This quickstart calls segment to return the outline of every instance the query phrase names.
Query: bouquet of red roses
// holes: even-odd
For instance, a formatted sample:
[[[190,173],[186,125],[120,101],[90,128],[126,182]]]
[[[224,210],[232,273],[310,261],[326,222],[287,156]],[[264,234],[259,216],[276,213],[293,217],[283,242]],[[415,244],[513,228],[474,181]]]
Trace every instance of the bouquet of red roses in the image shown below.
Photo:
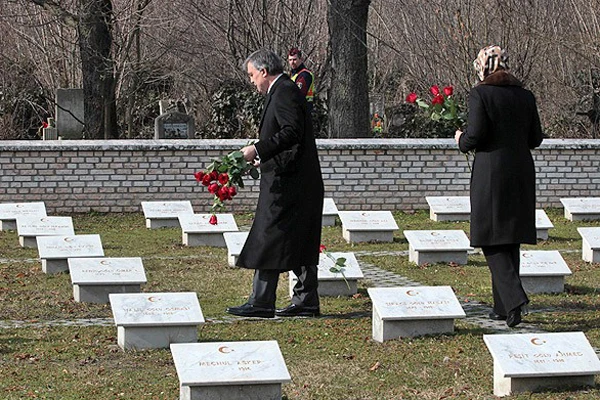
[[[407,103],[415,103],[426,112],[430,119],[434,121],[445,121],[452,122],[456,128],[460,128],[465,123],[465,115],[460,110],[453,96],[453,86],[447,86],[440,90],[439,86],[434,85],[430,87],[430,92],[433,97],[429,103],[418,97],[417,93],[411,92],[406,98]]]
[[[258,169],[252,164],[245,160],[241,151],[234,151],[219,159],[214,159],[205,170],[194,173],[195,179],[207,188],[210,193],[214,195],[211,210],[212,215],[208,222],[213,225],[218,224],[216,213],[221,212],[225,209],[225,201],[232,200],[237,194],[237,187],[244,188],[243,176],[249,175],[254,179],[258,179],[259,175]]]

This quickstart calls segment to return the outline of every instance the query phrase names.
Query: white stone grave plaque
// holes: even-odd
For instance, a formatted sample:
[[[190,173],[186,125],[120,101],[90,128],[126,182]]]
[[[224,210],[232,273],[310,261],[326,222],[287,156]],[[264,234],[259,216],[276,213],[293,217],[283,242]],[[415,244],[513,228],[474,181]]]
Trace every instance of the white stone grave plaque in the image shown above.
[[[344,296],[351,296],[357,293],[357,281],[364,277],[354,253],[348,252],[332,252],[331,255],[337,259],[341,257],[346,259],[345,267],[342,269],[343,274],[334,272],[330,270],[335,265],[333,260],[321,252],[318,267],[318,292],[320,296],[327,296],[331,297]],[[289,293],[291,298],[293,295],[293,289],[299,279],[291,270],[289,273]]]
[[[484,341],[494,360],[494,396],[506,396],[523,392],[532,392],[550,388],[564,388],[570,386],[594,386],[594,375],[600,373],[600,362],[594,350],[582,332],[565,332],[561,333],[496,334],[483,336]]]
[[[426,200],[430,208],[430,219],[436,221],[469,221],[471,209],[469,196],[453,196],[449,197],[439,196],[427,196]]]
[[[536,209],[536,225],[537,239],[544,240],[548,240],[549,235],[547,230],[554,228],[554,226],[548,217],[545,211],[541,209]]]
[[[191,246],[202,246],[227,247],[223,235],[224,232],[238,232],[238,227],[232,214],[216,214],[218,224],[212,226],[209,222],[211,214],[186,214],[184,215],[179,215],[179,222],[182,229],[182,240],[184,245]]]
[[[467,263],[467,252],[472,249],[470,246],[470,242],[464,231],[460,230],[408,230],[403,232],[409,243],[409,260],[419,265],[427,263],[448,263],[452,262],[463,265]]]
[[[32,202],[30,203],[4,203],[0,204],[0,230],[17,230],[16,222],[16,218],[24,216],[39,217],[47,216],[44,202]]]
[[[101,240],[99,235],[94,234],[90,235],[49,236],[39,236],[37,240],[39,256],[42,262],[42,271],[48,274],[53,274],[68,271],[68,264],[67,259],[71,258],[94,257],[100,257],[104,256]]]
[[[594,198],[590,197],[588,198],[561,198],[560,200],[564,207],[564,214],[565,218],[572,221],[583,220],[600,220],[600,198]]]
[[[228,265],[232,267],[236,266],[237,259],[241,252],[249,234],[249,232],[224,232],[223,235],[227,248],[228,252]]]
[[[167,227],[180,228],[178,216],[181,214],[194,214],[194,212],[190,201],[167,201],[163,202],[159,201],[150,201],[148,202],[141,202],[142,207],[145,219],[146,219],[146,227],[152,229]]]
[[[596,263],[600,262],[600,227],[581,227],[577,229],[582,238],[582,259],[587,262]]]
[[[401,337],[412,337],[424,335],[447,333],[454,331],[454,319],[466,317],[464,311],[450,286],[437,286],[435,287],[413,287],[369,288],[368,292],[372,302],[373,316],[372,320],[373,328],[373,340],[380,342]]]
[[[558,250],[551,250],[549,251],[520,251],[520,276],[523,287],[528,293],[562,293],[564,290],[564,282],[565,276],[571,275],[571,271]]]
[[[111,258],[99,257],[97,258],[70,258],[67,260],[73,287],[74,299],[78,302],[101,303],[109,303],[109,293],[139,293],[141,284],[146,283],[146,277],[141,257],[121,258]]]
[[[323,205],[322,226],[334,226],[336,218],[338,215],[338,210],[336,204],[332,198],[325,198]]]
[[[168,348],[171,343],[189,343],[197,341],[197,327],[205,322],[196,293],[191,292],[171,293],[165,292],[163,293],[155,293],[109,294],[113,315],[118,332],[118,344],[123,350],[130,349]]]
[[[240,341],[238,342],[220,342],[181,344],[171,344],[171,351],[180,383],[180,400],[207,399],[247,400],[251,399],[270,400],[280,400],[282,396],[281,389],[282,383],[289,383],[291,379],[277,341]]]
[[[349,243],[366,242],[376,241],[381,242],[393,242],[393,232],[399,229],[394,217],[390,211],[339,211],[338,214],[342,223],[343,238]]]
[[[37,243],[36,238],[41,236],[74,235],[74,231],[72,219],[71,217],[48,216],[44,217],[26,216],[19,216],[17,219],[17,231],[19,238],[19,242],[22,247],[30,247],[37,248]]]

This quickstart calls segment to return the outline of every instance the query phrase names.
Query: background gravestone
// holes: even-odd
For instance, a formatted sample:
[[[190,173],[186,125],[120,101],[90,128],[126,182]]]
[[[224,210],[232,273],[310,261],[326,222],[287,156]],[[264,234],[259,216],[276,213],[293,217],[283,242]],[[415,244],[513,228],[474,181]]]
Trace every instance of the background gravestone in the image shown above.
[[[57,135],[63,139],[82,139],[84,126],[84,102],[83,89],[69,89],[56,89],[56,104],[55,111]]]
[[[161,115],[155,119],[155,139],[184,139],[193,138],[195,133],[195,127],[194,118],[191,116],[182,112],[174,111]]]

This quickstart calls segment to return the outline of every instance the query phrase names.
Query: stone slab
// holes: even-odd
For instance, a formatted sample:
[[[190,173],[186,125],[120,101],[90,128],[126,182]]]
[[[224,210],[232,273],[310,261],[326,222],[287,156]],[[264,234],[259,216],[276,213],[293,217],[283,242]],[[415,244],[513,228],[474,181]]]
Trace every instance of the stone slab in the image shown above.
[[[338,214],[342,223],[343,238],[349,243],[368,242],[393,242],[393,232],[399,228],[390,211],[339,211]]]
[[[197,341],[197,326],[205,322],[196,293],[190,292],[164,292],[160,293],[145,293],[109,294],[110,303],[118,333],[118,345],[124,349],[162,348],[168,347],[170,343],[193,342]]]
[[[146,222],[146,227],[152,229],[167,227],[180,227],[178,216],[181,214],[194,214],[193,208],[190,201],[149,201],[147,202],[141,202],[142,208]]]
[[[91,235],[44,236],[37,237],[37,244],[39,256],[42,262],[42,269],[44,273],[51,274],[69,271],[68,264],[68,258],[96,257],[100,257],[104,256],[101,240],[99,235],[93,234]]]
[[[141,257],[133,257],[131,258],[72,258],[68,259],[68,264],[73,287],[74,299],[78,302],[103,303],[109,303],[109,293],[139,293],[141,290],[141,285],[147,281]]]
[[[564,290],[564,284],[565,276],[571,275],[571,271],[558,250],[543,251],[534,251],[521,251],[520,256],[520,275],[522,284],[527,293],[562,293]]]
[[[227,248],[228,252],[228,265],[232,267],[236,266],[237,259],[241,252],[249,234],[249,232],[224,232],[223,235]]]
[[[26,216],[17,217],[17,233],[19,237],[19,241],[22,247],[37,247],[37,242],[36,237],[47,236],[56,236],[75,235],[74,231],[72,219],[71,217],[48,216],[44,217]]]
[[[543,209],[536,209],[536,229],[537,239],[544,240],[548,240],[549,236],[548,230],[555,227],[551,221],[548,217],[546,213]]]
[[[182,231],[182,240],[184,245],[191,246],[200,246],[227,247],[223,235],[224,232],[235,232],[239,231],[234,218],[232,214],[216,214],[218,225],[212,225],[208,222],[212,214],[193,214],[189,215],[179,215],[179,221]]]
[[[338,215],[338,210],[336,204],[332,198],[325,198],[324,200],[323,207],[322,226],[334,226],[336,219]]]
[[[582,238],[582,260],[593,263],[600,263],[600,227],[581,227],[577,229]]]
[[[440,196],[426,196],[426,200],[430,208],[430,219],[437,221],[466,221],[470,220],[470,215],[471,209],[469,196],[452,196],[448,197]]]
[[[332,252],[331,255],[336,258],[346,258],[346,265],[343,269],[344,274],[333,272],[330,269],[335,265],[333,260],[321,252],[318,267],[318,292],[320,296],[330,297],[345,296],[351,296],[357,293],[357,281],[364,277],[354,253],[348,252]],[[293,297],[293,289],[299,279],[291,270],[288,275],[289,289],[289,296]]]
[[[505,396],[527,391],[537,391],[552,387],[560,389],[572,385],[594,385],[594,375],[600,374],[600,362],[594,350],[585,336],[582,332],[563,332],[561,333],[537,333],[484,335],[483,339],[494,360],[494,396]]]
[[[448,263],[452,262],[458,264],[463,265],[467,263],[467,252],[472,249],[468,238],[462,230],[408,230],[403,233],[409,243],[409,261],[413,262],[419,265],[425,264],[442,263]]]
[[[455,318],[466,318],[464,311],[450,286],[442,286],[430,287],[423,286],[417,287],[369,288],[368,292],[373,304],[373,339],[380,342],[401,337],[409,337],[452,332]]]
[[[235,385],[247,385],[278,384],[290,382],[291,379],[277,341],[265,341],[210,342],[204,343],[176,344],[170,345],[173,358],[181,386],[196,387],[200,386],[209,387],[219,386],[224,387]]]
[[[561,198],[560,200],[564,207],[564,214],[565,218],[572,221],[585,220],[600,220],[600,198],[587,197],[583,198]]]
[[[44,202],[31,202],[27,203],[4,203],[0,204],[0,230],[17,230],[16,219],[17,217],[22,216],[43,217],[47,215]]]

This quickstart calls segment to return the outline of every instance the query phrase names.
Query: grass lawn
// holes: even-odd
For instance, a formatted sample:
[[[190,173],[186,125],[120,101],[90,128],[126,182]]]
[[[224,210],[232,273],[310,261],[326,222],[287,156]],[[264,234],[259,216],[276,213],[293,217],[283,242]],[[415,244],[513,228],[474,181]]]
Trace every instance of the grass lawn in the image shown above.
[[[457,320],[455,332],[450,335],[392,340],[382,344],[371,340],[371,304],[365,289],[373,283],[364,280],[359,286],[359,294],[353,298],[322,298],[323,317],[306,319],[247,320],[228,316],[224,311],[227,306],[243,304],[250,291],[252,272],[228,267],[226,249],[183,246],[180,229],[148,230],[142,214],[73,215],[76,234],[100,233],[107,257],[142,257],[148,281],[142,288],[143,292],[192,291],[197,293],[207,322],[198,331],[200,341],[278,340],[293,382],[283,385],[284,398],[301,400],[402,399],[494,399],[492,359],[481,336],[490,332],[466,320]],[[68,326],[65,322],[89,318],[112,318],[110,306],[75,303],[69,274],[46,275],[42,272],[36,249],[20,248],[16,232],[2,230],[0,237],[0,399],[178,399],[179,383],[169,349],[124,352],[117,346],[116,327],[112,325]],[[562,210],[546,210],[554,225],[548,241],[540,242],[535,249],[559,249],[573,273],[566,281],[565,291],[560,294],[531,295],[531,313],[525,320],[546,331],[584,331],[593,347],[600,347],[599,265],[581,261],[581,239],[575,228],[581,226],[600,226],[600,222],[570,222],[563,218]],[[490,277],[483,255],[472,255],[465,266],[437,264],[420,267],[408,262],[408,257],[376,252],[408,250],[408,245],[401,230],[430,229],[462,229],[469,233],[469,223],[431,222],[427,211],[394,214],[401,229],[395,234],[394,243],[349,245],[343,240],[340,226],[323,228],[323,241],[330,251],[359,251],[359,260],[427,285],[451,285],[461,300],[491,303]],[[583,399],[600,398],[600,389],[590,388],[581,390],[518,395],[515,399]],[[278,306],[288,305],[287,279],[282,275],[278,295]],[[251,214],[235,215],[239,226],[249,226]]]

